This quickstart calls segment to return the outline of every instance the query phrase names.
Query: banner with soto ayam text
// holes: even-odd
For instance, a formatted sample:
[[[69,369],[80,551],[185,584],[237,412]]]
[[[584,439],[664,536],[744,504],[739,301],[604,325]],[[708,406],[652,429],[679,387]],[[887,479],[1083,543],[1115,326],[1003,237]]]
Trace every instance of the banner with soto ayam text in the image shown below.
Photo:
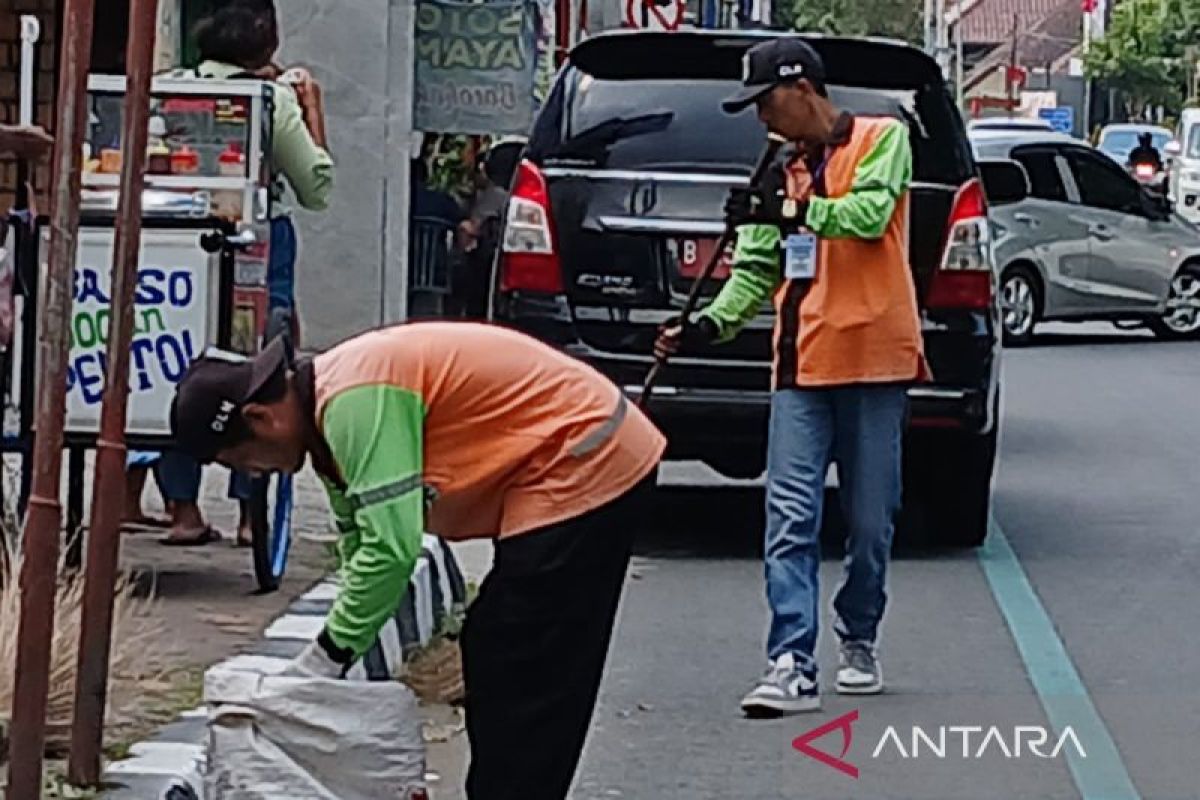
[[[483,3],[456,2],[452,0],[418,0],[416,14],[415,83],[414,127],[419,131],[461,134],[526,134],[531,127],[534,111],[534,89],[537,54],[535,30],[538,5],[534,0],[499,0]]]

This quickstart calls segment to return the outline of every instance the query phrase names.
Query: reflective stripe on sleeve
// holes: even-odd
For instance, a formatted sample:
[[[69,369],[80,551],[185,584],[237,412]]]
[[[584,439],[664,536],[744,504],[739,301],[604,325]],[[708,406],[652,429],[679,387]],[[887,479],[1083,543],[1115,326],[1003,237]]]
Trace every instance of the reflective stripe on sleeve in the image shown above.
[[[628,412],[628,399],[622,394],[619,398],[617,407],[610,417],[570,450],[570,454],[575,457],[582,457],[597,449],[617,431],[625,419]]]
[[[348,501],[353,505],[356,511],[367,507],[384,503],[403,496],[422,487],[422,475],[412,475],[400,480],[369,489],[347,496]]]

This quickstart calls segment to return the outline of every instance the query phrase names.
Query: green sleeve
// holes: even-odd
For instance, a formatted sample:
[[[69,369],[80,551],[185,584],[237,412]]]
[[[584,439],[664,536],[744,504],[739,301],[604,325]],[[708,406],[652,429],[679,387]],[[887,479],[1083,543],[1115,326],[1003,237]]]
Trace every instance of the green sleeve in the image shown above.
[[[334,518],[338,535],[335,545],[335,550],[339,570],[346,564],[357,550],[360,542],[361,535],[355,520],[354,507],[342,490],[329,481],[322,479]]]
[[[300,205],[309,210],[319,211],[327,209],[333,186],[334,165],[330,154],[315,143],[304,121],[300,106],[293,90],[285,86],[277,86],[275,94],[275,105],[273,117],[272,164],[275,170],[283,175]]]
[[[734,339],[742,328],[759,313],[762,306],[771,296],[779,282],[780,258],[780,231],[774,225],[744,225],[738,229],[731,276],[716,297],[700,314],[715,323],[719,333],[718,341],[725,342]]]
[[[901,121],[894,121],[883,132],[873,148],[857,166],[851,190],[844,196],[836,198],[811,198],[805,223],[819,237],[834,238],[878,239],[882,237],[893,214],[898,200],[907,190],[912,178],[912,156],[907,127]]]
[[[424,406],[419,395],[392,386],[370,385],[347,390],[332,398],[324,413],[323,432],[346,485],[344,492],[331,492],[331,502],[340,527],[347,528],[338,547],[342,585],[325,627],[335,645],[361,655],[371,646],[383,625],[398,607],[421,551],[424,522],[423,461]]]

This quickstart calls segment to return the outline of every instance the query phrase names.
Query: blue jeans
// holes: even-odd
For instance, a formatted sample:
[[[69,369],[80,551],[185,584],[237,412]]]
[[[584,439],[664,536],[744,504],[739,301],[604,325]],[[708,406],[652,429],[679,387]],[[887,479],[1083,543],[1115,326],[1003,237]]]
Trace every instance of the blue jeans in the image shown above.
[[[176,450],[168,450],[163,453],[155,468],[155,476],[161,493],[165,501],[174,502],[195,503],[199,496],[202,468],[198,461],[186,453]]]
[[[826,473],[831,462],[838,464],[840,496],[848,528],[847,556],[844,580],[835,598],[836,632],[841,640],[874,643],[886,604],[885,580],[894,530],[894,517],[901,503],[901,442],[907,403],[905,387],[894,385],[861,385],[837,388],[780,390],[773,394],[768,449],[766,558],[765,572],[771,616],[767,656],[774,660],[786,653],[793,654],[800,669],[815,678],[817,667],[814,657],[819,625],[820,534]]]
[[[294,308],[294,279],[297,254],[297,236],[292,218],[286,216],[271,220],[271,242],[267,278],[269,296],[268,313],[276,308]],[[181,502],[195,502],[198,498],[201,479],[201,465],[184,453],[171,452],[165,454],[157,466],[156,477],[166,500]],[[239,500],[248,500],[252,492],[252,481],[248,475],[232,472],[227,497]]]
[[[297,258],[298,242],[294,224],[290,215],[272,219],[270,229],[271,237],[267,281],[269,294],[268,311],[278,308],[293,308],[295,304],[295,267]]]

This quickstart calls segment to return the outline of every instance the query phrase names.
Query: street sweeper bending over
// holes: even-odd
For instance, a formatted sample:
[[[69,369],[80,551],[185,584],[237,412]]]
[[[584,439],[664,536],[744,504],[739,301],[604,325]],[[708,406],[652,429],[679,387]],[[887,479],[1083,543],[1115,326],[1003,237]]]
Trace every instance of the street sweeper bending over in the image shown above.
[[[417,323],[365,333],[292,368],[279,339],[250,361],[214,353],[196,361],[179,385],[171,416],[178,445],[199,458],[252,472],[297,472],[309,458],[326,487],[340,532],[341,589],[321,635],[291,666],[291,674],[337,678],[372,645],[382,625],[396,611],[421,550],[425,529],[451,539],[496,538],[495,562],[467,616],[463,639],[467,730],[473,753],[466,789],[470,800],[561,800],[566,797],[583,746],[596,698],[632,545],[631,513],[653,486],[666,440],[610,381],[584,364],[521,334],[493,326],[465,323]]]

